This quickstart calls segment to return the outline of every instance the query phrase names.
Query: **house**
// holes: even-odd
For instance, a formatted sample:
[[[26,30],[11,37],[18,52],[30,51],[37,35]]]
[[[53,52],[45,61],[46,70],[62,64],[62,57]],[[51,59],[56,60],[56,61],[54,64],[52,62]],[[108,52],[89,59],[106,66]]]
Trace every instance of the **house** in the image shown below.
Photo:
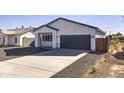
[[[58,18],[54,20],[45,25],[43,25],[35,29],[35,47],[39,47],[54,48],[62,48],[79,49],[95,51],[96,49],[95,39],[98,37],[105,37],[105,35],[106,33],[97,27],[81,23],[70,20],[63,18]]]
[[[30,45],[33,41],[35,37],[35,35],[33,33],[34,28],[30,27],[28,28],[24,28],[22,25],[22,28],[11,29],[3,30],[0,31],[0,46],[18,46],[25,47]]]

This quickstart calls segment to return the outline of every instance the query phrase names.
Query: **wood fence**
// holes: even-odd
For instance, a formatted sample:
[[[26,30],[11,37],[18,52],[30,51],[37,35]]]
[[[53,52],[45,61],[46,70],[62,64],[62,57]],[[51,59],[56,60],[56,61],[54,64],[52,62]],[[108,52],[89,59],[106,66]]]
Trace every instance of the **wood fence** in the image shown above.
[[[111,39],[108,37],[104,38],[96,38],[96,52],[107,52],[109,48]]]

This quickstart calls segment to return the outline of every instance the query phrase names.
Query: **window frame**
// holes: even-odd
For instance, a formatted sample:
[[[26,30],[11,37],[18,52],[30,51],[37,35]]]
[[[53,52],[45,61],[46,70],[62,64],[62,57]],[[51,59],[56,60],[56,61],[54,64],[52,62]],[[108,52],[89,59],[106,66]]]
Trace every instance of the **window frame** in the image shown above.
[[[15,37],[15,43],[17,43],[17,37]]]
[[[43,41],[50,42],[52,42],[52,34],[43,34],[42,39],[43,37]]]

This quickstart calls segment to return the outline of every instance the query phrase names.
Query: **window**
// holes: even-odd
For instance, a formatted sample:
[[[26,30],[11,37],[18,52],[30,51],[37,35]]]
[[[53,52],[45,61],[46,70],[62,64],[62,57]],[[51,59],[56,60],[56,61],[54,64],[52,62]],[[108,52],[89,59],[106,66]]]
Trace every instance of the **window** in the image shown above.
[[[17,43],[17,37],[15,37],[15,43]]]
[[[3,42],[5,42],[5,37],[3,37]]]
[[[52,41],[52,35],[46,35],[48,34],[44,35],[43,36],[43,41]]]

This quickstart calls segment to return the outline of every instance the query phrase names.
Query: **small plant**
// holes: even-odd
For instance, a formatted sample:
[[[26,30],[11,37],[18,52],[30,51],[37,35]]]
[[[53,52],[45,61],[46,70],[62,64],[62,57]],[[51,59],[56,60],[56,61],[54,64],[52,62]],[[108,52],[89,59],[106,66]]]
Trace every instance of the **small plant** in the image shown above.
[[[92,66],[92,73],[96,72],[96,67],[94,66]]]

